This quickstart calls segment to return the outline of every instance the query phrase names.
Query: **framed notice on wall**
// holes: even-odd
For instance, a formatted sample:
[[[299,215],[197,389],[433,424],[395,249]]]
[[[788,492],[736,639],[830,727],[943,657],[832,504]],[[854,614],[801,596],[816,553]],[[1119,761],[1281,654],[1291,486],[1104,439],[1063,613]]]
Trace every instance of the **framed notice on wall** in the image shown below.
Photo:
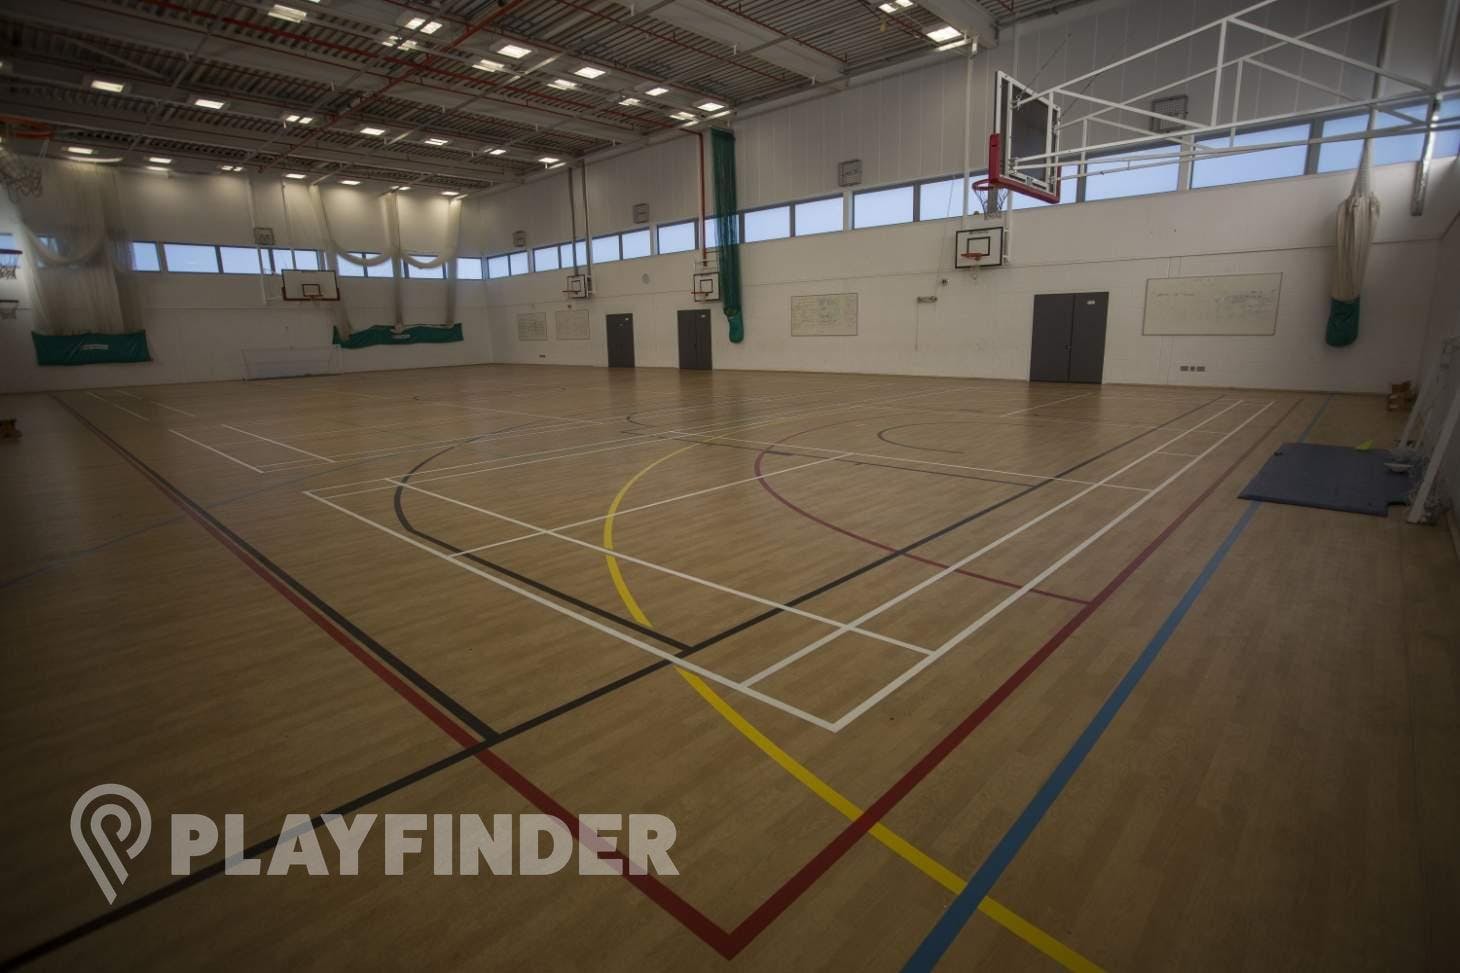
[[[1157,278],[1148,279],[1143,324],[1144,335],[1225,336],[1266,336],[1275,334],[1283,274],[1279,273]]]
[[[569,309],[555,311],[555,336],[557,340],[588,340],[590,336],[590,329],[588,313],[588,309]]]
[[[796,336],[854,336],[858,334],[858,293],[799,296],[791,298],[791,335]]]
[[[517,314],[517,336],[519,341],[544,341],[548,340],[547,316],[545,312],[525,312]]]

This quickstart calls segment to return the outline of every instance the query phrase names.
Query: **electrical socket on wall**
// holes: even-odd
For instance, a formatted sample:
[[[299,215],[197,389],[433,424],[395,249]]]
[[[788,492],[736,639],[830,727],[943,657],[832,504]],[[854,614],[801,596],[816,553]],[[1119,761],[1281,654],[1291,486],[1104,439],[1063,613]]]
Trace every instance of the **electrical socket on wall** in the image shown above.
[[[1179,366],[1179,370],[1183,372],[1206,372],[1206,365],[1188,365],[1184,364]]]

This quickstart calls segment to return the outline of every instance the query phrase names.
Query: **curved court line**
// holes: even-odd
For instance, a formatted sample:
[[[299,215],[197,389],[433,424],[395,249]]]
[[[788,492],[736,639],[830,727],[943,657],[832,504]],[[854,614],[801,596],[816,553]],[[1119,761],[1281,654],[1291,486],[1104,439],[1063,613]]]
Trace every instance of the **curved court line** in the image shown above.
[[[948,565],[933,559],[909,552],[903,551],[823,519],[799,506],[769,485],[763,477],[762,466],[766,455],[775,444],[764,446],[757,455],[754,466],[761,487],[780,503],[805,518],[821,526],[863,543],[891,553],[899,553],[904,557],[929,566],[946,569]],[[965,568],[960,568],[954,573],[1013,589],[1021,587],[1018,583],[972,571]],[[1086,599],[1065,595],[1040,588],[1033,588],[1031,593],[1080,605],[1088,604]]]
[[[903,429],[926,425],[937,425],[942,423],[911,423],[902,425],[884,428],[876,433],[878,439],[891,445],[921,451],[930,451],[953,455],[962,455],[962,451],[944,449],[914,445],[892,439],[886,434]]]
[[[862,816],[863,810],[781,748],[752,724],[696,674],[675,666],[682,678],[726,721],[785,771],[849,820],[855,821]],[[1069,970],[1079,973],[1102,973],[1102,968],[990,897],[983,896],[976,907],[995,922]],[[968,885],[953,872],[879,821],[868,832],[890,850],[958,897]],[[634,485],[657,466],[700,445],[695,443],[669,453],[644,466],[626,481],[611,501],[604,520],[603,547],[613,550],[613,524],[620,506]],[[616,557],[604,555],[608,571],[618,595],[631,616],[641,625],[652,628],[652,623],[625,582]],[[756,473],[760,473],[758,456]]]

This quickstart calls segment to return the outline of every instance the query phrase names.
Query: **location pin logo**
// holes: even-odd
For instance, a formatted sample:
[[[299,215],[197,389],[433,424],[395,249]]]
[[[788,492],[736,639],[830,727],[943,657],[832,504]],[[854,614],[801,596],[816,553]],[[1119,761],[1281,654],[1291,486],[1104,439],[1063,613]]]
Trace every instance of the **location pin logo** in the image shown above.
[[[73,807],[70,823],[73,840],[109,904],[115,902],[117,889],[129,875],[122,859],[113,843],[120,847],[127,860],[135,858],[145,846],[150,836],[151,820],[147,805],[136,791],[124,785],[108,783],[95,786],[85,792]],[[104,824],[109,821],[115,822],[114,834],[109,834]],[[106,861],[99,860],[97,853],[98,848]]]

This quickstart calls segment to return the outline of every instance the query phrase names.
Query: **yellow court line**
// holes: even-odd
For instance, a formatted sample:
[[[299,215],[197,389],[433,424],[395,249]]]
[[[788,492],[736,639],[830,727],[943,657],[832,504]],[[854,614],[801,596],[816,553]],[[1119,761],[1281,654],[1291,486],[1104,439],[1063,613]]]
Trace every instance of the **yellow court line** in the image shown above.
[[[769,739],[697,675],[676,666],[676,670],[701,697],[732,726],[789,774],[848,819],[856,820],[863,814],[862,809]],[[977,907],[989,918],[1069,970],[1079,973],[1104,973],[1099,966],[990,897],[985,897]],[[954,894],[961,894],[967,882],[880,822],[869,828],[869,833],[886,847]],[[671,452],[643,467],[626,482],[612,500],[603,524],[603,547],[613,550],[613,522],[622,502],[635,483],[660,464],[701,444],[696,443]],[[639,624],[652,628],[652,624],[626,584],[615,556],[604,555],[615,588],[631,616]]]

